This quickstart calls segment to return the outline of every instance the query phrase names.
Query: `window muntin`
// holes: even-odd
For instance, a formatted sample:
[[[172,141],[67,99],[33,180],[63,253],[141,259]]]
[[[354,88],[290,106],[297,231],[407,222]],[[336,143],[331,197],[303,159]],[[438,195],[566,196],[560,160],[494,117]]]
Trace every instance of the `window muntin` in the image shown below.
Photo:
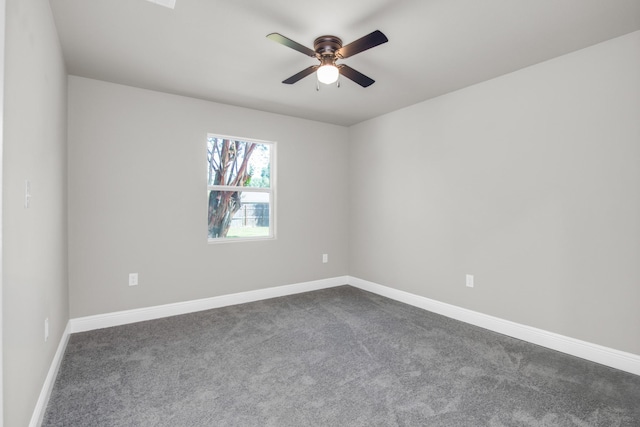
[[[207,158],[208,242],[224,242],[275,238],[275,167],[275,143],[214,135],[207,135]]]

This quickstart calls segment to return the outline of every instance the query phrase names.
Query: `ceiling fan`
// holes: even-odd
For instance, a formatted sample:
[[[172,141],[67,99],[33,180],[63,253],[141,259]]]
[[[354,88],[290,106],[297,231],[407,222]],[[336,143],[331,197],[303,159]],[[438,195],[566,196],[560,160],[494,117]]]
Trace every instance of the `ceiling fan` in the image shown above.
[[[318,37],[314,42],[314,51],[278,33],[268,34],[267,38],[309,56],[314,57],[320,61],[319,65],[311,66],[295,74],[281,83],[292,84],[317,71],[318,80],[325,84],[336,83],[340,74],[364,87],[368,87],[376,81],[344,64],[336,64],[337,60],[347,58],[374,47],[387,42],[387,38],[381,31],[377,30],[343,47],[342,40],[335,36],[329,35]]]

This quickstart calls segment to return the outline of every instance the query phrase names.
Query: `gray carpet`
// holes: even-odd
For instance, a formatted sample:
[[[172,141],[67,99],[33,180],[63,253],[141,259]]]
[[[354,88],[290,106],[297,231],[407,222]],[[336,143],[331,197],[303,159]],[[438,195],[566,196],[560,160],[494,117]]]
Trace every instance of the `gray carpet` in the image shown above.
[[[350,287],[346,286],[71,335],[45,416],[43,426],[474,426],[640,426],[640,377],[595,364],[478,328]]]

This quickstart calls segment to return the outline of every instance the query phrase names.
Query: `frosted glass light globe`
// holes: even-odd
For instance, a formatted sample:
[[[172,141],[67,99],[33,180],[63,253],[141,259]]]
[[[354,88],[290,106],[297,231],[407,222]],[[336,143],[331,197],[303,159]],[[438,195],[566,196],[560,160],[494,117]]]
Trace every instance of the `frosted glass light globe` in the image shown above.
[[[339,72],[338,68],[333,65],[323,65],[317,69],[317,77],[320,82],[324,84],[330,84],[334,83],[338,80]]]

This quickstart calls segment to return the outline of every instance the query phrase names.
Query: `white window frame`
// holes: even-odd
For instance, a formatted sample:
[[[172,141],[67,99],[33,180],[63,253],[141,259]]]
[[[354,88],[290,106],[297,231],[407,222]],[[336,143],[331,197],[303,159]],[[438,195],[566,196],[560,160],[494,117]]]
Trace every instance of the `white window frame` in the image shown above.
[[[265,193],[269,194],[269,236],[247,237],[224,237],[212,238],[208,237],[208,225],[205,221],[205,233],[209,244],[217,244],[241,242],[251,242],[275,240],[277,235],[276,230],[277,219],[276,208],[277,167],[276,163],[277,155],[277,142],[257,139],[224,135],[213,133],[208,133],[205,142],[205,157],[208,152],[208,142],[209,138],[227,139],[258,144],[270,145],[270,167],[269,188],[257,187],[225,186],[227,185],[207,185],[207,190],[205,194],[205,212],[208,212],[209,198],[209,193],[211,190],[224,191],[237,191],[242,192]],[[208,184],[208,175],[205,174],[205,181]]]

